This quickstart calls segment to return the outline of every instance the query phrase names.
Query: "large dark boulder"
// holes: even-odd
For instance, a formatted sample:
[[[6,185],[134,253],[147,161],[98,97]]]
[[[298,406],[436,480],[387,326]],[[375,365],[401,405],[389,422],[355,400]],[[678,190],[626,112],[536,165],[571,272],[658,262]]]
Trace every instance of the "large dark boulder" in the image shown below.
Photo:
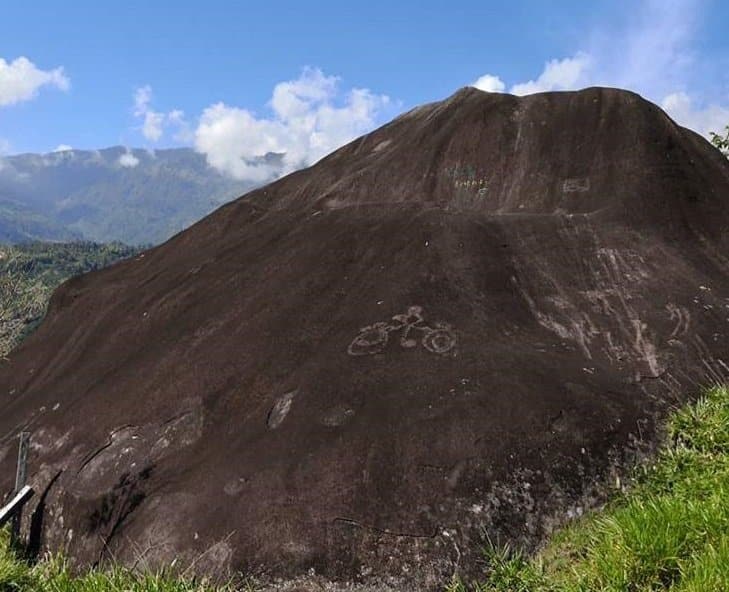
[[[32,430],[31,483],[45,495],[44,543],[88,564],[109,555],[129,563],[192,559],[203,572],[236,569],[290,576],[311,570],[336,579],[402,575],[422,588],[477,565],[482,533],[529,547],[555,524],[589,504],[597,484],[634,452],[638,441],[652,442],[655,420],[670,406],[726,375],[729,345],[729,163],[706,140],[674,123],[662,110],[630,92],[593,87],[579,92],[547,93],[520,98],[465,88],[447,100],[417,108],[305,169],[243,196],[157,248],[124,263],[68,281],[55,293],[44,325],[0,367],[0,492],[12,488],[16,436],[21,429]]]

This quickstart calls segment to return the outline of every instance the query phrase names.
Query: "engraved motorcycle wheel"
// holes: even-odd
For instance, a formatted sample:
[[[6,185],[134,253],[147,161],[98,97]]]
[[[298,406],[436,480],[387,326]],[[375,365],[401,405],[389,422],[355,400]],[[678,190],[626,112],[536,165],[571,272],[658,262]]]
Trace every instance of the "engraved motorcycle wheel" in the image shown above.
[[[382,351],[385,347],[388,341],[388,336],[387,325],[384,323],[376,323],[378,324],[363,328],[350,344],[347,351],[351,355],[355,356],[376,354]]]
[[[456,337],[453,331],[447,327],[440,327],[428,332],[422,339],[422,345],[429,351],[439,354],[445,354],[451,351],[456,346]]]

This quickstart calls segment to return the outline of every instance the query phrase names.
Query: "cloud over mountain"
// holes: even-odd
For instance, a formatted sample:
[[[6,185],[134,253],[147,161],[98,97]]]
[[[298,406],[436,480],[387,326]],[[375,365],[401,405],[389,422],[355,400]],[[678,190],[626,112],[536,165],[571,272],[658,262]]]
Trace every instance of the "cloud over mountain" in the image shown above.
[[[118,160],[118,164],[123,167],[128,168],[134,168],[139,164],[139,160],[128,148],[126,152],[119,156]]]
[[[328,76],[317,68],[305,68],[297,79],[278,83],[274,88],[269,104],[271,113],[267,116],[259,116],[247,109],[219,102],[204,109],[195,133],[195,148],[205,155],[210,165],[237,178],[261,182],[303,166],[312,164],[328,153],[374,127],[378,121],[378,115],[390,105],[389,96],[376,94],[367,89],[353,88],[344,92],[339,88],[339,78]],[[273,154],[280,155],[282,164],[273,164],[266,157]]]
[[[168,112],[155,111],[151,105],[153,97],[151,85],[146,85],[135,89],[134,98],[133,113],[135,117],[142,120],[141,132],[146,140],[153,143],[158,142],[163,136],[166,130],[175,129],[175,139],[181,142],[189,142],[192,138],[183,111],[178,109],[174,109]]]

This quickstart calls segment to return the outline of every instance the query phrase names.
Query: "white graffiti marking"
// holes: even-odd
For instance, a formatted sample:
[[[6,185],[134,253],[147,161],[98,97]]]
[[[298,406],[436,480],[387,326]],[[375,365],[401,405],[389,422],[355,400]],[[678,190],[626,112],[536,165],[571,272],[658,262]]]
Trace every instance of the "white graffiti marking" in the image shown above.
[[[420,336],[420,344],[430,352],[443,355],[452,351],[456,345],[456,334],[450,325],[443,323],[435,323],[434,327],[426,325],[422,313],[422,306],[410,306],[406,313],[393,316],[391,323],[379,322],[362,328],[359,333],[350,344],[347,351],[352,356],[372,355],[383,351],[387,345],[390,333],[401,331],[399,343],[402,348],[409,349],[417,347],[418,343],[416,336]]]

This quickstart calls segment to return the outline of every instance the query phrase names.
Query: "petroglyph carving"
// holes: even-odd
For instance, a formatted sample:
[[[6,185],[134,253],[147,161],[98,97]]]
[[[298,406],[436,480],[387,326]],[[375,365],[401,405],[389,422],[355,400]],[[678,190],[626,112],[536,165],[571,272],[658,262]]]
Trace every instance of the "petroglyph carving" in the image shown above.
[[[564,180],[563,185],[563,192],[567,193],[576,192],[587,192],[590,188],[590,181],[588,177],[584,178],[569,178]]]
[[[399,344],[402,348],[409,349],[417,347],[418,343],[416,336],[420,336],[420,344],[430,352],[443,355],[452,351],[456,344],[456,336],[451,326],[444,323],[437,323],[432,327],[425,324],[422,307],[418,306],[410,306],[406,313],[393,316],[391,323],[380,322],[362,328],[359,333],[350,344],[347,351],[351,356],[371,355],[383,351],[387,345],[390,333],[401,331]]]
[[[623,364],[627,361],[640,365],[640,371],[636,371],[636,379],[660,377],[665,371],[665,362],[656,341],[656,334],[646,319],[642,319],[634,302],[633,289],[650,278],[650,271],[642,256],[633,250],[601,247],[596,249],[596,256],[590,263],[589,275],[592,284],[588,289],[579,291],[580,300],[573,300],[563,285],[563,280],[543,262],[533,259],[529,274],[523,272],[522,278],[512,277],[512,282],[516,285],[538,323],[562,339],[575,341],[587,359],[593,359],[597,345],[612,362]],[[669,338],[678,343],[674,338],[684,335],[689,329],[691,318],[688,309],[668,303],[666,310],[671,319],[676,323],[674,332]],[[542,295],[538,302],[531,293],[527,286],[550,286],[552,294]]]
[[[322,424],[329,427],[338,427],[348,422],[355,414],[355,410],[350,407],[339,404],[332,407],[326,411],[321,420]]]
[[[485,173],[479,169],[477,169],[471,165],[458,165],[444,168],[443,175],[451,180],[454,188],[461,190],[468,190],[476,191],[479,197],[485,197],[488,191],[488,181],[485,177]]]
[[[289,412],[294,398],[298,391],[291,391],[281,396],[276,402],[270,411],[267,418],[267,426],[272,430],[279,427]]]
[[[378,152],[382,150],[391,144],[393,142],[390,140],[385,140],[380,142],[376,145],[372,151],[373,152]]]
[[[689,331],[691,317],[690,312],[684,307],[672,303],[668,303],[666,307],[671,319],[677,323],[669,338],[674,338],[681,335],[685,335]]]
[[[479,191],[486,188],[487,182],[483,179],[474,179],[472,180],[460,180],[454,181],[454,185],[456,188],[475,189],[479,188]]]
[[[662,373],[664,369],[657,357],[657,349],[655,345],[646,335],[648,326],[638,318],[631,320],[635,331],[634,344],[634,350],[646,363],[650,372],[649,376],[657,377]]]

